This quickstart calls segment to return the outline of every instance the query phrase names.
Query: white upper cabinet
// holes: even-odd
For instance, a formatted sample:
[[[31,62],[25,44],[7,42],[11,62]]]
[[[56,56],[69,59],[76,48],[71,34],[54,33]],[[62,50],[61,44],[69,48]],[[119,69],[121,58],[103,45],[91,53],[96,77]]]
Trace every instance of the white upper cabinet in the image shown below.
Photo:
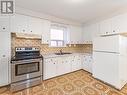
[[[112,31],[110,31],[114,34],[119,33],[127,33],[127,14],[121,14],[123,15],[119,15],[112,18],[112,24],[111,22],[112,27]]]
[[[96,24],[92,24],[90,25],[84,26],[83,31],[83,43],[88,44],[92,44],[92,42],[94,38],[99,36],[99,24],[97,22]]]
[[[37,34],[41,34],[42,32],[42,23],[41,19],[28,16],[17,14],[15,14],[15,15],[11,17],[11,32],[18,33],[24,33]]]
[[[68,40],[69,44],[82,44],[82,27],[80,26],[70,26],[70,37],[69,35],[70,39],[69,42]]]
[[[50,40],[50,32],[51,22],[47,20],[42,20],[42,44],[49,44]]]
[[[83,42],[86,44],[91,44],[92,42],[92,34],[91,27],[89,26],[85,26],[83,30]]]
[[[28,32],[35,34],[42,34],[42,19],[32,17],[28,17]]]
[[[102,36],[107,35],[111,35],[121,33],[127,33],[127,26],[126,28],[127,22],[127,14],[123,14],[121,15],[120,15],[113,17],[109,19],[107,19],[103,21],[100,22],[100,35]]]
[[[100,23],[100,35],[110,35],[111,33],[111,21],[113,20],[110,19],[106,19],[108,20],[105,20],[101,22]]]
[[[14,33],[16,32],[21,33],[28,33],[28,17],[23,15],[15,14],[17,15],[11,16],[11,32],[15,32]]]
[[[8,16],[0,16],[0,32],[8,32],[10,27],[9,28],[10,24],[9,26],[9,20],[10,20]]]

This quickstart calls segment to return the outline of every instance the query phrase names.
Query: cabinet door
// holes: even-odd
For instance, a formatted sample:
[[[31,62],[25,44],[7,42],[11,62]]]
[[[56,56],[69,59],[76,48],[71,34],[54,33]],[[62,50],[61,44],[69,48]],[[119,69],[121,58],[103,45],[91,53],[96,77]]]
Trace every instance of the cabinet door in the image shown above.
[[[95,38],[99,36],[100,36],[99,25],[99,23],[94,23],[96,24],[92,24],[90,25],[84,26],[83,33],[83,42],[86,44],[92,44],[92,43],[94,39]]]
[[[64,60],[62,59],[64,58],[57,58],[57,74],[58,76],[64,74],[65,74],[66,70],[65,67],[66,69],[66,65]],[[65,58],[65,60],[66,60],[66,59]]]
[[[92,24],[91,27],[92,39],[92,43],[95,38],[100,36],[99,25],[99,23],[94,23],[96,24]]]
[[[93,69],[92,64],[93,66],[93,60],[92,56],[89,56],[89,72],[92,73]]]
[[[59,59],[58,57],[57,66],[57,75],[60,75],[65,74],[71,72],[71,65],[69,61],[69,58],[67,57],[60,57]]]
[[[9,75],[10,77],[10,72],[9,74],[10,70],[9,72],[10,68],[9,70],[10,64],[9,65],[10,57],[10,49],[11,43],[10,45],[11,41],[10,43],[11,38],[10,37],[10,33],[8,31],[4,32],[1,32],[0,30],[0,44],[1,42],[0,47],[0,77],[1,75],[0,80],[0,86],[8,85],[10,81],[9,77],[10,79]]]
[[[72,62],[71,60],[72,64],[71,62],[72,67],[72,71],[80,70],[82,65],[81,62],[81,58],[80,57],[75,55],[75,56],[72,57]]]
[[[56,69],[57,71],[56,65],[57,67],[57,61],[54,59],[49,59],[51,58],[47,59],[44,59],[44,80],[57,76]]]
[[[71,60],[71,64],[72,72],[77,70],[77,64],[75,58],[75,56],[72,56]]]
[[[82,44],[83,41],[82,36],[82,29],[83,31],[82,27],[78,26],[70,26],[70,42],[68,43],[73,44]]]
[[[28,16],[16,14],[17,15],[11,16],[11,32],[25,33],[28,33]]]
[[[29,18],[28,23],[28,29],[29,27],[28,31],[32,34],[42,34],[42,20],[38,18],[31,17],[27,17]]]
[[[0,55],[0,77],[1,75],[0,82],[0,86],[4,86],[9,84],[9,61],[7,57],[3,55],[2,58]]]
[[[122,33],[126,33],[127,31],[127,25],[126,27],[127,23],[127,14],[121,14],[123,15],[119,15],[112,18],[112,34]]]
[[[91,73],[92,73],[92,57],[90,56],[84,55],[83,58],[83,69]]]
[[[49,44],[50,40],[50,28],[51,22],[47,20],[42,20],[42,44]]]
[[[10,29],[9,25],[10,27],[9,23],[9,19],[10,21],[9,17],[4,16],[0,16],[0,32],[9,32],[9,27]]]
[[[100,23],[100,35],[103,35],[101,36],[106,35],[110,35],[111,33],[111,19],[106,19],[108,20],[105,20],[101,22]]]
[[[77,65],[76,69],[79,70],[80,70],[82,65],[81,62],[81,56],[80,55],[76,56],[76,59],[75,60]]]
[[[83,31],[83,43],[87,44],[91,44],[92,42],[92,35],[91,26],[84,26]]]
[[[65,60],[66,69],[65,67],[65,73],[70,73],[71,71],[71,60],[70,62],[71,58],[70,57],[66,57],[68,58]]]

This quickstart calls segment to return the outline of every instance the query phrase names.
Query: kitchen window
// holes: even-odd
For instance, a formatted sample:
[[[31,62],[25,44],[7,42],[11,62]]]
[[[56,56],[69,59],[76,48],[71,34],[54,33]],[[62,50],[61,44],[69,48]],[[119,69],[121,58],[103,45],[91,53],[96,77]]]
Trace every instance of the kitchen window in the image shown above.
[[[67,36],[67,27],[62,26],[59,24],[53,24],[52,26],[51,24],[50,35],[50,46],[53,47],[65,47],[66,46]]]

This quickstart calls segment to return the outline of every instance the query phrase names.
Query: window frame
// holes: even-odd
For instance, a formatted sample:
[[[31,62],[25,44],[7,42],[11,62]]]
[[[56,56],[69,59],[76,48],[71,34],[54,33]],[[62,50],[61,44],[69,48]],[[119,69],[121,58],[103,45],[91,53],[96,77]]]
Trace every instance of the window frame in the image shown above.
[[[54,29],[54,26],[50,28],[50,43],[49,47],[66,47],[67,45],[66,44],[67,36],[66,38],[67,34],[66,31],[67,33],[66,29],[67,31],[67,27],[61,26],[59,28],[59,25],[56,26],[56,24]],[[58,40],[60,39],[56,40],[58,39],[51,39],[51,29],[62,30],[63,32],[63,40]],[[56,46],[51,45],[51,41],[56,41]],[[62,42],[62,46],[61,46],[57,43]]]

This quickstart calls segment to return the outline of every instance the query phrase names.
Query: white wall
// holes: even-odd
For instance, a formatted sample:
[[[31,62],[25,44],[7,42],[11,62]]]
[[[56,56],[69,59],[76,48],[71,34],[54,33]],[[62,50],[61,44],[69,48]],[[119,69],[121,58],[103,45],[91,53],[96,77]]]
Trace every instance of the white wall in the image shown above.
[[[67,20],[53,16],[41,13],[30,10],[22,8],[16,7],[15,9],[15,13],[26,15],[40,18],[52,21],[53,22],[55,22],[63,24],[67,24],[72,25],[81,26],[82,24],[81,23],[68,20]]]
[[[123,7],[122,7],[114,12],[113,12],[109,14],[105,14],[105,17],[104,15],[99,17],[100,18],[94,18],[90,20],[89,21],[82,24],[83,26],[97,23],[106,19],[111,18],[118,15],[122,14],[126,14],[127,12],[127,6]]]

